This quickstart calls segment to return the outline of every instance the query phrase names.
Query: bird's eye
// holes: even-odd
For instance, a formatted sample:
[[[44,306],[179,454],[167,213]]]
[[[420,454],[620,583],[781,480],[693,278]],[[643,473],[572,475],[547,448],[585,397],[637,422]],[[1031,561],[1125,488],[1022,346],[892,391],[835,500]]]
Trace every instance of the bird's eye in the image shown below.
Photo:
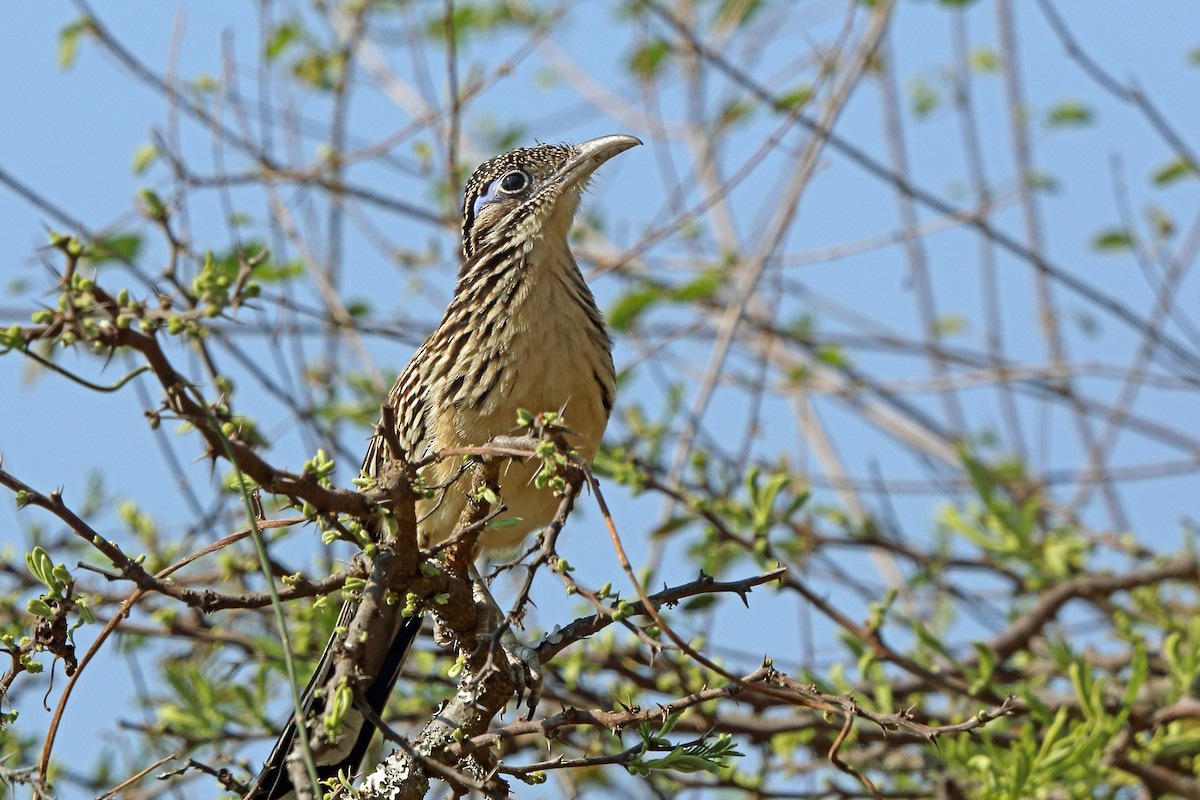
[[[481,212],[483,208],[498,201],[518,196],[527,190],[531,182],[531,178],[528,173],[520,170],[512,170],[501,177],[493,180],[488,183],[484,192],[476,196],[471,206],[470,220]]]
[[[505,194],[517,194],[525,190],[529,184],[530,178],[525,172],[517,170],[508,173],[501,178],[499,183],[499,187]]]

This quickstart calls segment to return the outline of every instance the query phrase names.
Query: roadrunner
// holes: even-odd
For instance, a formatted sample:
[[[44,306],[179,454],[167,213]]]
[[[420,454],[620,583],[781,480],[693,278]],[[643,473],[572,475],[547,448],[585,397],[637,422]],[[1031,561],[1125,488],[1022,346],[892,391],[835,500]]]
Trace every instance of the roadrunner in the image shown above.
[[[613,405],[616,384],[610,341],[601,315],[568,246],[568,234],[582,194],[593,172],[610,158],[642,142],[632,136],[609,135],[575,145],[545,145],[516,149],[482,164],[471,177],[464,194],[462,230],[463,261],[451,301],[439,325],[401,372],[386,402],[394,409],[399,443],[414,461],[440,449],[478,446],[513,431],[520,407],[534,412],[562,410],[579,455],[590,462],[598,446]],[[501,467],[498,494],[515,524],[485,530],[478,541],[482,550],[513,549],[530,533],[551,521],[558,502],[551,492],[535,489],[532,479],[538,465],[526,462]],[[450,537],[467,501],[470,482],[455,459],[442,459],[422,471],[427,487],[445,487],[417,503],[418,535],[423,547]],[[374,732],[374,725],[352,712],[337,741],[314,751],[321,779],[356,773]],[[416,617],[405,620],[388,646],[384,668],[364,693],[366,702],[381,716],[422,620]],[[246,800],[278,800],[294,793],[286,766],[296,732],[293,718],[285,728]],[[330,641],[302,698],[307,720],[319,718],[324,702],[320,692],[329,677],[337,635]],[[379,432],[369,444],[362,471],[374,477],[391,455]],[[349,621],[355,606],[346,604],[339,624]]]

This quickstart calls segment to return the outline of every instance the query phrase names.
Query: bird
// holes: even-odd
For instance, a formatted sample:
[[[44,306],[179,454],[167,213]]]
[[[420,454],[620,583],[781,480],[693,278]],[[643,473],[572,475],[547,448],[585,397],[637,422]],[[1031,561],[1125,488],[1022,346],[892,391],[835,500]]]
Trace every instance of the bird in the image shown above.
[[[519,409],[560,412],[578,456],[591,463],[613,408],[617,383],[611,341],[602,315],[569,247],[568,236],[582,195],[596,169],[615,156],[642,143],[635,137],[616,133],[575,144],[541,144],[513,149],[479,165],[465,186],[462,210],[462,260],[451,299],[439,324],[400,373],[386,401],[399,443],[410,463],[447,448],[483,446],[493,438],[513,433]],[[559,502],[551,492],[535,488],[536,459],[503,464],[498,475],[498,492],[507,522],[482,531],[477,548],[485,553],[511,551],[533,531],[550,523]],[[416,502],[417,534],[423,548],[450,538],[469,498],[471,478],[464,476],[461,461],[441,459],[426,465],[421,473],[425,486],[437,488]],[[321,780],[357,772],[374,732],[374,725],[357,711],[348,715],[337,741],[314,753]],[[378,675],[363,693],[366,703],[381,716],[421,625],[420,615],[400,621]],[[292,714],[245,800],[282,800],[295,795],[286,765],[297,732]],[[339,638],[334,633],[301,699],[306,720],[319,718],[325,701],[321,692],[329,676]],[[393,456],[380,427],[369,442],[362,469],[366,477],[376,476]],[[340,628],[352,617],[356,604],[347,600],[339,620]]]

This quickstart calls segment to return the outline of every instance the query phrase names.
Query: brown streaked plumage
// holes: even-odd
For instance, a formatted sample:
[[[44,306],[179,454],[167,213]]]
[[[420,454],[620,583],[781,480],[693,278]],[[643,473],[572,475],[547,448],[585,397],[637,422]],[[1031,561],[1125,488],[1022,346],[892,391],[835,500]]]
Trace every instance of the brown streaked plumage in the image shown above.
[[[564,412],[564,422],[575,434],[571,442],[589,462],[596,452],[614,402],[615,380],[610,341],[601,315],[569,249],[567,237],[583,191],[593,171],[610,158],[641,143],[631,136],[613,135],[574,145],[543,145],[513,150],[479,166],[464,191],[462,237],[464,258],[451,301],[440,323],[399,375],[387,401],[395,410],[398,440],[413,462],[441,449],[482,445],[514,430],[518,409]],[[509,549],[552,518],[557,502],[550,492],[537,490],[531,483],[536,464],[511,462],[501,468],[500,497],[516,524],[483,531],[478,544],[485,550]],[[449,538],[465,504],[471,477],[462,474],[462,460],[444,459],[425,468],[426,486],[436,488],[433,498],[417,503],[418,532],[424,545]],[[339,741],[313,747],[321,778],[356,772],[375,728],[352,711]],[[421,624],[418,618],[404,621],[390,643],[384,669],[365,693],[369,705],[381,714]],[[278,800],[293,794],[285,763],[296,731],[289,721],[246,800]],[[320,695],[332,667],[337,636],[330,642],[302,699],[310,720],[319,716],[324,703]],[[374,476],[390,455],[380,433],[369,444],[362,471]],[[346,604],[339,623],[350,621],[355,606]]]

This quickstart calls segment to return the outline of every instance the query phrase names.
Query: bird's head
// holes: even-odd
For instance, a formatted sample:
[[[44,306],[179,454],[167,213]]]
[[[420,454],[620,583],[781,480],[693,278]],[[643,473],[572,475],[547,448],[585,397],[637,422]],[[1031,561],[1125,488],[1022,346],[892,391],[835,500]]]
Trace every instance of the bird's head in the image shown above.
[[[475,171],[468,183],[464,195],[462,231],[464,256],[469,257],[481,249],[514,236],[540,237],[556,235],[566,237],[582,192],[594,171],[612,157],[642,143],[637,138],[626,135],[608,135],[577,144],[543,145],[515,149],[486,162]]]

